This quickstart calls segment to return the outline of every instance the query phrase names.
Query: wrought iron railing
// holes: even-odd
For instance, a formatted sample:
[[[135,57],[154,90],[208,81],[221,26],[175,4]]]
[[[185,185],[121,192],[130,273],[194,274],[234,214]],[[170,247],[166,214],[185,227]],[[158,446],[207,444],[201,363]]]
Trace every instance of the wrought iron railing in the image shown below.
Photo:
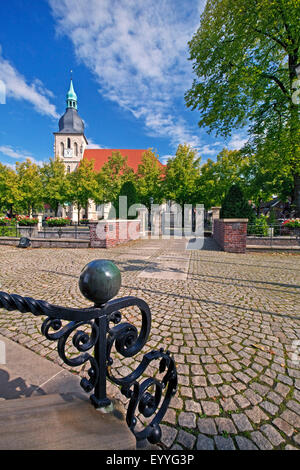
[[[125,377],[116,377],[113,371],[114,362],[112,356],[113,346],[123,357],[131,357],[140,352],[147,341],[151,326],[151,313],[146,301],[132,296],[111,300],[118,292],[121,285],[121,274],[116,265],[109,260],[95,260],[84,266],[79,279],[79,287],[83,295],[95,305],[91,307],[79,309],[62,307],[50,304],[46,301],[0,292],[0,307],[10,311],[31,312],[34,316],[44,315],[48,317],[43,321],[41,332],[48,340],[57,341],[58,354],[65,364],[73,368],[89,362],[90,366],[87,372],[87,377],[82,378],[80,384],[84,391],[91,394],[90,400],[97,409],[112,404],[106,393],[106,379],[119,386],[123,395],[130,400],[127,409],[126,422],[138,441],[146,439],[151,443],[159,443],[161,436],[160,424],[177,389],[177,375],[175,363],[169,352],[162,349],[146,353],[136,370]],[[127,322],[122,322],[121,310],[131,306],[137,306],[141,313],[141,327],[139,333],[135,326]],[[161,380],[154,377],[142,377],[149,364],[159,359],[159,371],[163,376]],[[73,333],[72,342],[79,354],[75,357],[68,355],[66,346]],[[143,425],[142,429],[138,429],[136,415],[150,419],[148,423]],[[89,333],[80,328],[89,326]],[[63,325],[62,320],[68,320],[69,324]]]

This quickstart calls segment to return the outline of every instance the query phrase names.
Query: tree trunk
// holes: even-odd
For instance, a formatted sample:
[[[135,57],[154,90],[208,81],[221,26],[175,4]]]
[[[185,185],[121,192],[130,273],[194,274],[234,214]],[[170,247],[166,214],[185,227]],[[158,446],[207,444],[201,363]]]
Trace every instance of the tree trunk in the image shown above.
[[[78,204],[77,208],[78,206],[78,221],[77,222],[79,226],[80,220],[80,214],[81,206]]]
[[[295,204],[296,208],[296,217],[300,217],[300,176],[299,174],[297,175],[298,174],[294,175],[294,186],[293,203]]]

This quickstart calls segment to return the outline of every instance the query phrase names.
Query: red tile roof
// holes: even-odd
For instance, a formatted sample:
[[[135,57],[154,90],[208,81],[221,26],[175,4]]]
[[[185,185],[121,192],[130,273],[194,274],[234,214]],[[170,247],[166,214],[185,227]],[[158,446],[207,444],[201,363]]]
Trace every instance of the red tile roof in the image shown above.
[[[138,165],[142,163],[142,158],[143,154],[148,150],[145,149],[85,149],[84,154],[84,158],[88,160],[95,160],[95,170],[100,171],[103,165],[108,161],[108,157],[111,156],[112,152],[120,152],[123,157],[127,155],[127,162],[128,166],[132,168],[136,173],[138,169]],[[159,162],[162,168],[164,166]]]

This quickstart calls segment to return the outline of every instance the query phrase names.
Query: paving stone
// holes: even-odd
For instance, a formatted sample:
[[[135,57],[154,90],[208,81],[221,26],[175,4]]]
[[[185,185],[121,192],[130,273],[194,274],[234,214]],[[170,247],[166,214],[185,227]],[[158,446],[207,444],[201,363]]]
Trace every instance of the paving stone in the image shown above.
[[[278,393],[284,397],[289,393],[290,389],[288,386],[281,383],[278,383],[275,388],[274,390],[277,394]]]
[[[211,375],[210,373],[207,377],[209,381],[212,385],[218,385],[223,383],[223,380],[221,376],[217,374]]]
[[[200,376],[196,376],[192,377],[192,381],[193,385],[197,386],[201,386],[206,387],[207,385],[207,380],[205,376],[204,376],[198,375]]]
[[[286,404],[287,407],[299,415],[300,415],[300,404],[293,400],[289,400]]]
[[[255,431],[251,433],[251,438],[256,445],[257,445],[260,450],[271,450],[273,449],[273,445],[264,437],[262,433],[258,431]]]
[[[235,390],[229,385],[224,385],[220,387],[219,386],[219,391],[221,392],[223,396],[228,397],[236,394]]]
[[[194,388],[194,391],[195,397],[198,401],[199,400],[205,399],[207,396],[204,388],[200,387],[196,387],[198,388]]]
[[[219,416],[220,412],[220,409],[218,404],[210,401],[201,401],[201,405],[203,410],[203,413],[209,416]]]
[[[280,405],[283,401],[283,397],[279,395],[272,391],[267,395],[267,398],[275,403],[275,404]]]
[[[300,427],[300,420],[299,415],[289,410],[285,410],[280,416],[282,419],[286,421],[293,426],[298,427]]]
[[[207,437],[202,434],[199,434],[197,439],[196,448],[198,450],[214,450],[214,443],[213,439]]]
[[[178,444],[174,444],[171,448],[171,450],[183,450],[183,447]]]
[[[215,435],[217,434],[217,430],[214,419],[210,418],[199,418],[197,424],[200,433],[211,435]]]
[[[275,416],[279,409],[280,408],[276,405],[275,405],[268,401],[264,401],[260,403],[260,407],[261,407],[269,413],[270,414]]]
[[[231,416],[235,424],[239,431],[243,432],[247,431],[251,431],[254,429],[253,428],[246,415],[242,413],[238,414],[233,413]]]
[[[174,427],[168,426],[161,424],[160,427],[161,427],[162,435],[161,442],[168,448],[172,445],[175,440],[178,433],[178,432]]]
[[[243,409],[246,408],[250,405],[250,401],[242,395],[235,395],[234,397],[234,401],[236,402],[239,407]]]
[[[180,426],[190,428],[195,428],[196,426],[196,416],[194,413],[186,412],[181,412],[178,419],[178,422]]]
[[[252,405],[256,405],[262,401],[263,400],[261,396],[254,392],[253,390],[249,389],[244,392],[244,393],[247,398],[248,398]]]
[[[220,418],[215,418],[215,422],[217,426],[219,433],[226,432],[230,434],[235,434],[237,431],[231,419],[227,418],[222,418],[218,417]]]
[[[233,441],[230,437],[226,438],[221,436],[215,436],[214,439],[216,446],[218,450],[235,450],[234,442]]]
[[[260,427],[261,430],[272,444],[275,446],[279,446],[284,440],[280,434],[274,427],[269,424],[266,424]]]
[[[262,410],[262,409],[257,406],[255,406],[251,409],[247,410],[245,410],[245,412],[250,419],[250,420],[256,424],[259,424],[260,422],[268,419],[268,417]]]
[[[258,447],[252,442],[248,439],[242,436],[237,436],[235,439],[239,450],[258,450]]]
[[[300,446],[300,433],[298,433],[298,434],[293,437],[295,438],[293,438],[296,443]]]
[[[193,435],[183,430],[180,430],[177,437],[177,442],[182,445],[187,449],[193,449],[194,445],[196,441],[196,437]]]
[[[196,402],[192,400],[186,400],[185,403],[185,409],[187,412],[202,413],[202,409],[201,408],[200,403]]]
[[[273,420],[273,424],[280,430],[285,433],[289,437],[293,435],[294,431],[294,428],[285,421],[280,418],[275,418],[277,419]]]
[[[170,408],[168,408],[167,412],[166,412],[164,417],[163,420],[164,421],[171,424],[176,424],[176,411],[174,409]]]

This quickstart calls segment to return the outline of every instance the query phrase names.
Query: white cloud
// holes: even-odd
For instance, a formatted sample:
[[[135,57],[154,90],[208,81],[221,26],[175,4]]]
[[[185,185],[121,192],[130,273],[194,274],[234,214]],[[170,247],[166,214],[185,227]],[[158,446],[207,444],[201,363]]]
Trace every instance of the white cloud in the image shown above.
[[[174,155],[163,155],[165,156],[161,156],[159,159],[162,164],[166,165],[169,159],[174,158]]]
[[[88,144],[86,148],[89,149],[99,149],[108,148],[106,147],[105,147],[94,142],[93,139],[89,138],[87,138],[88,142]]]
[[[245,136],[245,133],[233,133],[230,140],[228,143],[228,146],[229,150],[240,150],[246,143],[249,139],[249,138]]]
[[[27,158],[32,158],[32,157],[29,153],[29,152],[16,149],[10,146],[0,146],[0,153],[2,153],[4,155],[17,160],[24,160]]]
[[[205,0],[192,1],[186,0],[177,3],[172,0],[146,0],[139,2],[131,0],[81,0],[49,0],[60,33],[69,36],[74,46],[77,58],[91,70],[100,86],[99,90],[102,95],[129,111],[138,119],[142,119],[150,135],[165,137],[169,138],[173,146],[186,142],[197,147],[201,144],[199,136],[180,116],[178,100],[182,103],[185,91],[190,87],[192,80],[192,68],[188,58],[188,42],[199,25],[200,13],[204,9]]]
[[[6,98],[13,98],[17,100],[24,100],[32,104],[38,113],[58,119],[59,116],[54,105],[50,103],[48,97],[53,97],[52,92],[46,89],[40,80],[36,79],[33,83],[29,84],[27,83],[25,78],[17,71],[9,61],[4,59],[2,55],[2,50],[0,45],[0,80],[5,83],[6,91]]]
[[[12,158],[16,160],[21,162],[27,160],[25,159],[29,159],[31,162],[36,164],[40,166],[45,162],[41,160],[36,160],[28,151],[20,149],[16,149],[11,146],[5,145],[7,146],[0,146],[0,153],[7,157]],[[15,164],[12,164],[6,163],[4,164],[11,167],[11,168],[15,168]]]

